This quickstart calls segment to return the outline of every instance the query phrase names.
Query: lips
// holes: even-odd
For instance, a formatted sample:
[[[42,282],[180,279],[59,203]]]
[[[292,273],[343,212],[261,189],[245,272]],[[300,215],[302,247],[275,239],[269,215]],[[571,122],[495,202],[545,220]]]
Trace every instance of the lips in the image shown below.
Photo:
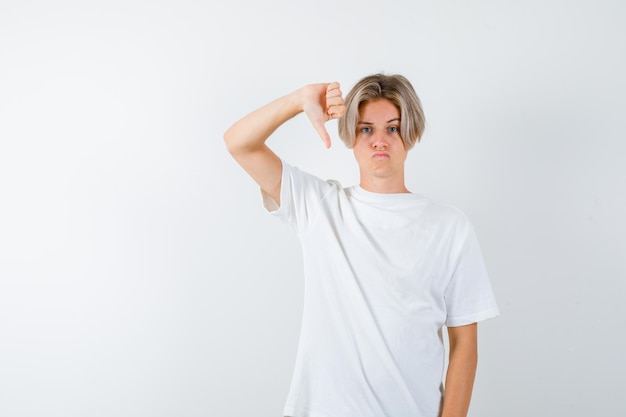
[[[373,158],[379,159],[382,158],[388,158],[389,156],[390,155],[384,152],[377,152],[373,154]]]

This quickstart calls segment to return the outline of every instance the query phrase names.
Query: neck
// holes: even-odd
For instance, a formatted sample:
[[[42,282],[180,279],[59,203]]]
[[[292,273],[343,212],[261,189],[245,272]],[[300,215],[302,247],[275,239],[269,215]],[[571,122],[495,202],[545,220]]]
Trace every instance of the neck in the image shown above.
[[[367,177],[361,176],[360,183],[360,187],[367,191],[384,194],[405,193],[411,193],[406,187],[404,183],[404,178],[387,178]]]

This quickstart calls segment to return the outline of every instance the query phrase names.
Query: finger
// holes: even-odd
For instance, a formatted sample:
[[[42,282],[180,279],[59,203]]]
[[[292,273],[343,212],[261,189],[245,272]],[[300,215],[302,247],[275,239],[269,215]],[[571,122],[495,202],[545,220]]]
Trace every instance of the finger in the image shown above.
[[[328,92],[329,91],[334,89],[338,89],[340,88],[340,84],[338,82],[334,81],[334,82],[329,83],[326,88]]]
[[[341,90],[338,82],[334,82],[327,85],[326,98],[326,112],[330,117],[332,119],[336,119],[342,116],[345,112],[344,99],[343,99]]]
[[[342,105],[344,104],[344,99],[341,96],[337,97],[327,98],[326,102],[326,106],[328,107]]]
[[[326,97],[341,97],[342,93],[338,83],[332,83],[327,86],[326,93]],[[337,85],[333,88],[332,86],[333,84]]]
[[[325,128],[323,123],[313,123],[313,126],[321,138],[327,148],[331,148],[331,141],[330,136]]]
[[[337,119],[341,117],[345,114],[347,108],[343,105],[336,105],[338,106],[333,106],[329,107],[328,112],[329,116],[333,119]]]

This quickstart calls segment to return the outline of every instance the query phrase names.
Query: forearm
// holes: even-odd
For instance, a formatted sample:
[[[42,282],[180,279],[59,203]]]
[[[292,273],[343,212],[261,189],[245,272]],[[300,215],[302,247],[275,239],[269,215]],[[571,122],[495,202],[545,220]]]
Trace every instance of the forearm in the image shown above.
[[[302,111],[302,105],[299,94],[299,89],[285,96],[279,98],[254,111],[241,119],[232,126],[225,132],[224,137],[228,151],[234,155],[243,152],[254,152],[263,147],[266,140],[278,127]]]
[[[442,417],[466,417],[469,408],[477,365],[477,346],[475,340],[453,340],[452,337],[451,344],[449,362],[446,379]]]

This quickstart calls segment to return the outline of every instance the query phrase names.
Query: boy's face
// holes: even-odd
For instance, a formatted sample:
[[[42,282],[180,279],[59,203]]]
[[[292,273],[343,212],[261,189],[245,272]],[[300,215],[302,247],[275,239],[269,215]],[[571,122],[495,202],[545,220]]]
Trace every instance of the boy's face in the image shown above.
[[[355,143],[353,149],[355,157],[360,168],[361,177],[366,176],[381,178],[390,178],[394,176],[400,176],[404,180],[404,165],[407,155],[407,151],[400,135],[400,113],[397,107],[390,101],[386,99],[364,102],[360,107]]]

